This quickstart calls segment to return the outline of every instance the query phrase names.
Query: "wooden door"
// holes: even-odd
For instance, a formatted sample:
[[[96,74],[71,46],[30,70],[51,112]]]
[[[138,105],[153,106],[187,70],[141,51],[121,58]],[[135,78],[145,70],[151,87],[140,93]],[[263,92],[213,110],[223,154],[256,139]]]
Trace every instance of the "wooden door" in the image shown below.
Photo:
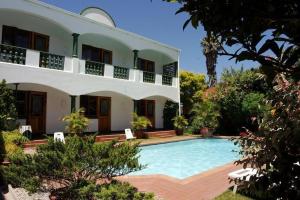
[[[28,119],[27,124],[31,125],[33,134],[45,134],[46,132],[46,100],[47,94],[43,92],[31,92],[33,91],[29,92],[29,105]]]
[[[98,104],[99,102],[98,111],[98,122],[99,132],[103,133],[107,133],[111,131],[111,98],[109,97],[99,97]]]

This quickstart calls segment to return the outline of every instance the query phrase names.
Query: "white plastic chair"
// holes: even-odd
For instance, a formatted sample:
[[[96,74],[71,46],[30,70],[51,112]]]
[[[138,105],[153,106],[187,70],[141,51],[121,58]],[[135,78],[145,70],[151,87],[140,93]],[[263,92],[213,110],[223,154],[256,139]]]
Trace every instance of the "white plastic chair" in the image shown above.
[[[64,135],[63,132],[55,132],[54,135],[54,141],[60,141],[64,143],[65,143]]]
[[[256,175],[257,175],[257,169],[249,168],[244,168],[246,169],[242,169],[234,171],[228,174],[228,176],[232,179],[238,179],[244,181],[249,181],[251,177],[251,176]],[[237,190],[238,185],[236,183],[234,186],[233,193],[235,194]]]
[[[125,129],[125,132],[126,140],[136,139],[137,138],[133,136],[131,129]]]

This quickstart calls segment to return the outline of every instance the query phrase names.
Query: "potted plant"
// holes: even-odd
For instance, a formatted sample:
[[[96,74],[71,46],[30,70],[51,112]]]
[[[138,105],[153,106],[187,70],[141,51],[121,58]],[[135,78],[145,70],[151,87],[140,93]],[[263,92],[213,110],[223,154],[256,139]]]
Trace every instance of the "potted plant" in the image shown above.
[[[139,139],[139,138],[143,138],[144,137],[143,132],[143,130],[147,128],[149,126],[151,127],[152,125],[149,119],[143,116],[139,116],[135,113],[133,113],[133,121],[131,123],[133,131],[134,131],[135,137]]]
[[[214,130],[218,125],[218,117],[220,116],[218,106],[213,102],[209,100],[207,100],[200,103],[195,104],[192,110],[193,117],[192,126],[194,132],[198,132],[200,129],[200,134],[204,137],[211,137]]]
[[[62,120],[62,121],[67,123],[66,127],[66,131],[71,135],[74,136],[72,135],[82,136],[83,132],[88,128],[89,120],[89,119],[84,116],[84,108],[79,108],[77,111],[73,112],[70,114],[65,116]]]
[[[187,118],[186,120],[185,117],[181,115],[178,115],[172,119],[174,127],[176,128],[176,134],[179,135],[183,135],[183,131],[184,129],[188,124]]]

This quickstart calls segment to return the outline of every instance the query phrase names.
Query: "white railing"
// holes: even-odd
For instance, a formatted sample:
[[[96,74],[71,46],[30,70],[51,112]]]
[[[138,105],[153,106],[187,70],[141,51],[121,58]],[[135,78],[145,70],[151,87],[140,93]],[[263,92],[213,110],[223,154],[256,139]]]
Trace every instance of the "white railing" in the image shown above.
[[[41,52],[29,49],[26,49],[25,59],[25,63],[19,63],[11,62],[11,59],[4,59],[0,60],[0,62],[10,62],[16,64],[23,64],[32,67],[38,68],[42,67],[54,70],[58,70],[71,73],[87,74],[87,68],[86,70],[87,61],[76,58],[66,56],[62,56],[44,52]],[[102,77],[120,79],[128,81],[143,83],[144,82],[148,84],[169,86],[178,87],[178,77],[172,77],[171,84],[165,84],[165,81],[163,81],[163,74],[157,74],[149,72],[144,72],[140,70],[131,68],[127,70],[121,66],[115,66],[108,64],[99,63],[95,63],[95,69],[98,73],[97,69],[98,65],[103,67],[99,71],[103,70],[105,71],[98,76]],[[0,51],[0,57],[6,58],[9,51],[6,50],[6,48],[13,48],[10,46],[2,44],[1,49],[3,52]],[[45,61],[46,59],[46,64],[51,61],[56,63],[56,60],[59,64],[59,67],[49,65],[45,65]],[[44,58],[49,54],[49,59]],[[53,60],[51,56],[55,57]],[[92,67],[89,64],[88,67]],[[12,47],[15,48],[19,47]]]

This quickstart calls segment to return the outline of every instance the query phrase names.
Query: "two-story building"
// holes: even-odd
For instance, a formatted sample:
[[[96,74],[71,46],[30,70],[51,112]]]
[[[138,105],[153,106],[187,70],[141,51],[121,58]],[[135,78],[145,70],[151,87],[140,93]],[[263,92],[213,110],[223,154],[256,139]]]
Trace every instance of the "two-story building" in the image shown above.
[[[0,0],[0,79],[5,79],[9,86],[16,91],[18,121],[22,124],[31,125],[34,133],[52,133],[56,131],[64,131],[64,124],[61,120],[63,116],[80,107],[84,107],[86,116],[90,119],[89,132],[102,132],[119,131],[129,127],[132,119],[132,111],[147,117],[151,120],[154,129],[163,129],[163,109],[166,101],[180,102],[178,70],[179,72],[179,50],[175,48],[127,31],[117,28],[113,19],[108,13],[101,9],[93,7],[86,8],[79,15],[35,0]]]

